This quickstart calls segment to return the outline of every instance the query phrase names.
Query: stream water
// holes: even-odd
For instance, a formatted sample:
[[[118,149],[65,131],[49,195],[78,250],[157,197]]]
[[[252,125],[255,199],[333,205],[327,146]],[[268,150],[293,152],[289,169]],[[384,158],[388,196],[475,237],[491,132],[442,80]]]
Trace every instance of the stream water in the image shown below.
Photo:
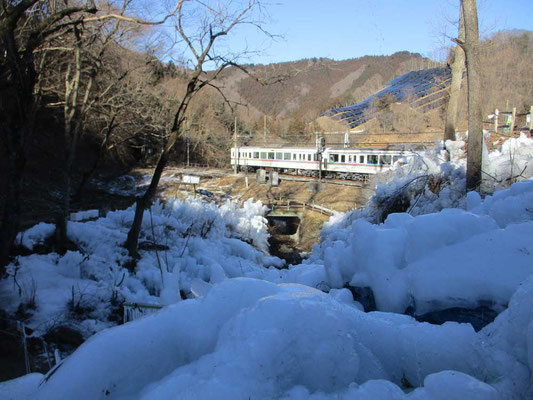
[[[296,265],[301,263],[302,259],[302,251],[296,238],[300,222],[299,218],[295,217],[271,217],[267,216],[268,224],[268,229],[270,234],[269,243],[269,249],[271,254],[285,260],[288,266],[290,264]]]

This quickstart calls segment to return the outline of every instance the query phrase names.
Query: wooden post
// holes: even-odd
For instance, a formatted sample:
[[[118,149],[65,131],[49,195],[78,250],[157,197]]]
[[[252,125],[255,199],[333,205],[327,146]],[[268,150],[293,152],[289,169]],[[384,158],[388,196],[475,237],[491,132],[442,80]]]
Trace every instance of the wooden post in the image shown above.
[[[496,134],[498,132],[499,118],[499,110],[497,109],[495,109],[494,120],[494,130]]]
[[[187,155],[186,166],[189,167],[190,165],[190,123],[191,122],[187,121],[186,130],[186,137]]]
[[[61,357],[60,353],[58,349],[55,349],[54,354],[55,361],[55,365],[58,365],[61,361]],[[124,323],[127,321],[122,322]]]
[[[512,112],[511,124],[510,129],[510,135],[513,135],[514,131],[514,127],[516,119],[516,107],[513,107]]]
[[[22,342],[24,354],[26,372],[28,375],[31,371],[31,368],[30,363],[26,337],[25,324],[22,322],[18,322],[18,327],[22,335]]]

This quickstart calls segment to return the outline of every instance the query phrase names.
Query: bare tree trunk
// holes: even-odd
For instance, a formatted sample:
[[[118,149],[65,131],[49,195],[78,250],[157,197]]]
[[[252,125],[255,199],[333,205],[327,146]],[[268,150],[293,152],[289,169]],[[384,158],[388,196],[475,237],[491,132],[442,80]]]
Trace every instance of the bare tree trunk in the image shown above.
[[[482,151],[483,129],[481,103],[481,82],[479,56],[479,39],[478,22],[476,4],[476,0],[462,0],[462,9],[464,17],[465,29],[465,40],[462,46],[466,56],[468,85],[468,129],[469,131],[467,149],[467,180],[466,184],[467,190],[474,190],[478,189],[481,183]]]
[[[194,82],[198,77],[193,77],[189,83],[186,93],[174,117],[174,123],[170,134],[165,144],[157,164],[149,187],[143,196],[138,199],[136,203],[136,207],[134,219],[124,246],[128,251],[130,257],[137,257],[138,238],[140,234],[144,212],[150,205],[155,196],[162,173],[167,164],[170,152],[176,141],[182,124],[184,120],[184,114],[188,107],[189,100],[198,89],[190,82]]]
[[[183,24],[184,8],[185,1],[179,1],[176,8],[177,14],[175,23],[177,32],[187,46],[193,56],[192,61],[194,65],[187,83],[186,89],[179,106],[173,117],[173,124],[157,165],[149,187],[145,194],[137,200],[135,215],[133,223],[124,246],[132,257],[137,256],[137,246],[144,212],[149,206],[156,193],[157,186],[163,171],[167,163],[170,152],[176,141],[182,127],[190,100],[205,86],[210,86],[216,89],[223,95],[219,88],[212,83],[226,67],[237,65],[233,56],[217,55],[213,49],[213,45],[217,38],[225,36],[235,27],[242,24],[250,11],[259,5],[258,0],[249,0],[247,5],[241,10],[233,14],[226,14],[226,9],[219,13],[214,13],[218,16],[212,21],[204,21],[200,33],[196,32],[191,36],[186,33],[186,29]],[[204,69],[205,63],[214,61],[218,68],[206,76]],[[209,10],[208,14],[212,15],[213,9],[205,7]],[[215,27],[220,30],[214,32]]]
[[[8,156],[5,194],[4,205],[0,223],[0,278],[4,277],[5,268],[9,263],[9,254],[17,235],[21,213],[21,197],[23,182],[23,175],[25,163],[24,140],[26,134],[21,128],[17,134],[9,131],[13,128],[3,124],[0,127],[2,134],[7,140],[7,152]]]
[[[446,119],[445,126],[444,141],[449,140],[456,140],[455,134],[458,103],[462,79],[465,67],[465,55],[461,46],[457,45],[453,51],[453,61],[451,64],[451,79],[450,94],[446,112]],[[464,42],[465,37],[464,26],[464,18],[461,10],[459,24],[459,33],[458,40]]]
[[[124,245],[128,251],[129,255],[133,257],[137,255],[138,238],[140,234],[144,211],[149,207],[156,193],[157,187],[164,169],[168,161],[168,153],[164,149],[159,159],[149,187],[143,196],[137,199],[134,219],[126,241]]]
[[[71,243],[68,238],[68,221],[71,207],[72,185],[72,173],[79,139],[83,126],[83,122],[89,108],[89,100],[93,86],[94,78],[96,75],[96,69],[91,73],[86,84],[81,102],[77,99],[81,96],[82,62],[82,41],[80,29],[75,26],[73,30],[75,38],[74,47],[74,60],[69,66],[65,78],[64,132],[65,146],[65,162],[63,170],[63,199],[62,206],[56,218],[56,246],[59,253],[65,253]],[[104,52],[102,50],[98,57],[100,58]]]

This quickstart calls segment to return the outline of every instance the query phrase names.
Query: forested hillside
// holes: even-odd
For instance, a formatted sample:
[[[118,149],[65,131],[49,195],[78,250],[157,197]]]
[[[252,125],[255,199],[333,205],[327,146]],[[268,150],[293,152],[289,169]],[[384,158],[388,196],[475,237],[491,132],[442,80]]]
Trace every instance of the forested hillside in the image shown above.
[[[341,61],[319,58],[279,64],[247,66],[255,75],[266,79],[276,76],[285,77],[282,81],[272,85],[262,86],[253,78],[240,71],[229,69],[223,83],[225,92],[233,99],[246,104],[239,115],[253,125],[249,128],[263,132],[263,115],[267,115],[267,128],[272,135],[295,134],[317,130],[340,130],[348,128],[342,124],[318,125],[312,122],[329,108],[346,106],[361,102],[383,89],[385,84],[394,78],[408,72],[442,65],[414,53],[400,52],[389,56],[371,56]],[[519,112],[528,111],[533,99],[533,87],[530,60],[533,56],[533,35],[527,31],[498,32],[482,41],[480,51],[484,92],[483,115],[488,115],[496,109],[505,110],[516,107]],[[428,117],[407,108],[392,109],[397,130],[407,130],[405,119],[410,119],[414,129],[443,130],[443,111],[445,105]],[[466,90],[462,90],[459,110],[466,110]],[[466,129],[466,116],[463,111],[459,116],[460,129]],[[382,127],[371,125],[364,128],[379,132]],[[467,88],[465,76],[462,88]]]
[[[283,81],[270,85],[262,85],[251,77],[236,71],[229,70],[224,84],[231,89],[230,93],[238,95],[240,100],[249,106],[243,117],[255,123],[254,128],[263,128],[263,115],[267,115],[271,132],[276,134],[289,133],[296,134],[312,130],[313,126],[306,126],[327,109],[336,106],[342,106],[360,102],[380,90],[385,83],[398,76],[413,70],[428,68],[437,64],[417,54],[406,52],[400,52],[389,56],[370,56],[340,61],[323,58],[316,58],[278,64],[250,66],[250,70],[257,76],[269,78],[275,76],[281,77]]]

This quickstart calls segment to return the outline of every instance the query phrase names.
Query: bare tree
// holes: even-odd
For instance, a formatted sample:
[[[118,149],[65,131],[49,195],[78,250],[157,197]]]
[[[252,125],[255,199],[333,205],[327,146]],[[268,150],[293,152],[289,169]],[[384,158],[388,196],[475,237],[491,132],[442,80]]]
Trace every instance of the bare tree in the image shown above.
[[[224,70],[231,66],[240,68],[237,62],[241,54],[233,54],[226,50],[220,50],[214,45],[238,27],[244,25],[253,25],[258,26],[252,19],[254,11],[258,10],[261,6],[259,0],[247,0],[239,9],[231,8],[232,2],[227,6],[219,2],[186,1],[179,0],[175,20],[175,29],[180,39],[185,45],[190,58],[187,71],[186,86],[172,119],[172,123],[167,130],[167,136],[149,187],[142,197],[137,199],[134,220],[126,241],[124,245],[132,257],[137,255],[138,240],[140,234],[144,211],[149,207],[156,193],[157,187],[163,171],[169,159],[170,152],[183,129],[189,104],[199,91],[206,87],[212,87],[224,96],[214,83]],[[187,19],[188,15],[195,15],[197,24],[190,25],[192,21]],[[214,68],[210,71],[206,71],[207,67]]]
[[[479,57],[479,36],[477,10],[475,0],[462,0],[461,5],[464,18],[465,34],[465,40],[456,39],[455,41],[463,48],[466,56],[468,87],[468,129],[467,160],[467,179],[466,186],[467,190],[474,190],[478,189],[481,183],[482,151],[483,132],[481,100],[481,75]]]
[[[0,86],[2,94],[0,98],[0,132],[6,147],[7,167],[5,195],[0,225],[0,277],[5,273],[5,267],[9,261],[9,253],[18,232],[21,210],[20,206],[25,162],[25,144],[34,132],[35,116],[40,104],[40,88],[38,84],[40,69],[44,56],[35,55],[35,51],[49,41],[51,37],[61,35],[66,30],[82,23],[81,16],[98,11],[92,2],[71,4],[40,0],[25,0],[19,1],[1,0],[0,11]]]
[[[449,140],[456,140],[455,133],[459,98],[462,79],[465,68],[465,55],[462,47],[459,45],[452,49],[451,76],[450,92],[446,112],[445,130],[444,137],[444,141]],[[462,13],[462,6],[459,19],[459,31],[458,40],[464,43],[465,37],[463,11]]]
[[[61,2],[49,0],[0,0],[0,86],[2,90],[0,98],[0,142],[5,148],[7,172],[0,221],[0,277],[9,261],[9,254],[17,234],[21,212],[21,197],[26,159],[26,144],[33,135],[37,112],[45,102],[43,98],[51,90],[44,87],[42,78],[51,71],[50,60],[57,60],[57,54],[71,55],[66,71],[63,75],[64,89],[60,102],[63,106],[65,141],[68,149],[65,153],[64,184],[68,188],[64,197],[63,214],[67,216],[70,203],[70,175],[77,143],[86,115],[97,100],[103,98],[108,88],[96,85],[98,73],[102,68],[102,58],[106,48],[115,38],[117,21],[127,24],[155,25],[164,23],[175,10],[160,21],[145,21],[139,18],[125,15],[124,10],[134,0],[123,0],[123,8],[118,10],[110,3],[101,2],[102,11],[97,8],[93,0],[65,0]],[[66,228],[66,221],[63,217],[61,225]],[[61,228],[62,234],[66,239],[66,230]]]
[[[79,140],[84,130],[84,124],[91,112],[100,105],[109,101],[116,93],[116,88],[131,70],[123,70],[117,75],[108,70],[119,66],[106,65],[108,51],[117,43],[123,41],[131,31],[148,22],[138,20],[124,16],[133,0],[124,0],[119,10],[108,9],[106,16],[113,14],[114,18],[95,18],[81,26],[74,26],[72,30],[72,39],[69,47],[61,47],[59,43],[54,47],[63,50],[66,54],[66,68],[60,79],[61,83],[55,86],[64,89],[57,95],[62,99],[64,126],[63,133],[65,146],[63,167],[61,171],[63,191],[59,212],[55,215],[56,223],[56,247],[61,252],[65,252],[68,243],[67,222],[69,217],[72,191],[72,177],[73,167]],[[106,143],[114,128],[115,118],[112,117],[107,125],[104,140]],[[61,43],[65,43],[64,37]]]

